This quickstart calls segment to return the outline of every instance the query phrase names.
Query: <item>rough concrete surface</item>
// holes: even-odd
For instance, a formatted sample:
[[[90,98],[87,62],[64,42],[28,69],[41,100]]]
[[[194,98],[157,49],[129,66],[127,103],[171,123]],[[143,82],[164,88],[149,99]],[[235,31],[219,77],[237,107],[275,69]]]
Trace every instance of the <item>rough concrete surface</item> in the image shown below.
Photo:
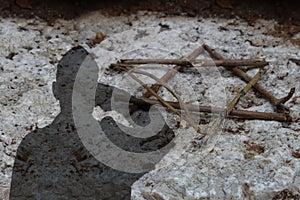
[[[282,38],[268,34],[277,28],[277,23],[273,21],[260,20],[253,24],[237,19],[228,20],[216,18],[190,18],[182,16],[170,17],[157,13],[148,13],[140,12],[136,15],[115,17],[106,17],[97,13],[92,13],[75,20],[58,20],[51,25],[39,19],[20,19],[14,18],[0,19],[0,181],[0,199],[8,199],[12,168],[17,147],[26,134],[38,127],[49,125],[59,112],[59,105],[52,93],[52,82],[55,81],[56,65],[64,53],[73,46],[81,45],[94,54],[95,59],[99,67],[99,82],[117,86],[135,95],[141,94],[141,88],[126,75],[106,70],[109,64],[121,58],[180,58],[188,54],[205,42],[227,58],[266,58],[270,63],[270,68],[260,81],[266,89],[277,97],[284,97],[292,87],[296,87],[295,96],[286,104],[295,120],[299,118],[300,104],[299,83],[300,79],[299,66],[288,59],[293,58],[300,59],[299,47]],[[300,150],[299,140],[300,120],[288,124],[271,121],[226,119],[221,135],[212,152],[204,152],[191,141],[197,141],[198,136],[192,128],[183,123],[176,130],[177,137],[175,140],[178,145],[157,165],[156,169],[143,176],[132,188],[132,199],[271,199],[286,195],[296,198],[300,196],[300,159],[295,156]],[[168,82],[181,96],[184,101],[198,101],[202,105],[215,105],[224,106],[226,102],[233,98],[237,87],[242,87],[244,83],[221,67],[218,73],[212,73],[207,69],[201,69],[200,73],[179,73]],[[240,102],[236,108],[242,109],[273,112],[273,106],[251,90]],[[94,46],[88,45],[99,31],[106,35],[103,42]],[[179,118],[162,110],[169,124],[174,127]],[[126,125],[126,120],[115,112],[105,113]],[[96,118],[103,118],[103,112],[98,106],[94,113]],[[167,91],[162,90],[161,95],[168,100],[175,100]],[[165,70],[158,69],[150,69],[158,76],[164,75]],[[219,92],[216,83],[221,83],[227,92]],[[204,122],[201,126],[204,130],[210,125]],[[254,75],[257,70],[249,70],[248,75]],[[149,79],[144,78],[146,82],[150,83]]]

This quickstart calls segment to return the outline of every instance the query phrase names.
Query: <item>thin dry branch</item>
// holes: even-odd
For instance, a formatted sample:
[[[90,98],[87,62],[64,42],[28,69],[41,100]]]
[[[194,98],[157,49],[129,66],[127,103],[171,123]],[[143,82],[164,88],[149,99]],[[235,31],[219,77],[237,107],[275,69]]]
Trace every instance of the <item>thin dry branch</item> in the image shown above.
[[[227,117],[234,108],[239,101],[242,96],[246,95],[246,94],[258,81],[263,75],[264,74],[265,74],[269,67],[267,66],[263,67],[265,68],[259,70],[255,76],[251,79],[245,87],[239,91],[235,97],[227,106],[227,115],[226,113]]]
[[[200,59],[196,60],[196,59],[192,60],[182,59],[124,59],[119,62],[118,64],[131,64],[129,65],[136,64],[165,64],[169,65],[171,64],[187,66],[201,67],[212,66],[224,66],[228,67],[247,66],[248,68],[252,68],[263,67],[269,64],[264,60],[266,59],[249,59],[231,60],[227,59],[217,60],[210,60]]]
[[[130,70],[129,72],[128,68],[122,68],[127,71],[129,75],[130,76],[151,93],[151,94],[157,98],[160,103],[166,107],[179,116],[180,116],[190,124],[199,134],[206,135],[206,133],[202,132],[201,131],[199,127],[189,116],[189,112],[184,103],[176,93],[170,88],[165,84],[158,78],[152,74],[134,68],[136,67],[132,66],[131,65],[132,73]],[[158,82],[163,86],[179,101],[186,112],[187,116],[183,115],[174,108],[173,106],[169,104],[164,100],[154,91],[148,86],[145,84],[138,78],[134,75],[133,76],[132,72],[143,74],[144,75],[148,76]]]
[[[132,71],[139,74],[145,75],[153,79],[159,83],[160,85],[165,87],[179,102],[183,107],[184,109],[187,113],[188,116],[189,114],[189,112],[185,105],[185,104],[181,99],[171,88],[158,78],[154,75],[150,73],[140,70],[133,68]]]
[[[177,71],[179,71],[182,67],[181,65],[177,65],[170,70],[163,76],[161,78],[162,81],[165,82],[166,82],[175,75]],[[202,46],[194,50],[191,54],[184,58],[186,60],[192,60],[198,57],[204,50]],[[151,86],[151,89],[156,92],[159,90],[160,86],[161,85],[156,83]],[[144,98],[148,98],[151,97],[151,93],[148,91],[147,91],[140,97]]]
[[[255,111],[239,110],[232,110],[229,115],[228,117],[238,117],[244,119],[252,119],[265,120],[269,120],[283,122],[290,122],[291,118],[286,115],[282,113],[277,113],[259,112]],[[187,108],[191,111],[196,112],[212,113],[216,113],[218,114],[222,113],[227,110],[221,107],[201,106],[189,104],[186,104]],[[160,104],[161,104],[160,101],[146,98],[142,98],[140,99],[136,98],[132,98],[130,101],[131,103],[143,106],[145,106],[145,102],[151,105]],[[177,109],[182,109],[182,108],[178,102],[165,101],[173,107]]]
[[[287,102],[287,101],[291,99],[291,98],[294,94],[295,92],[295,87],[294,87],[292,88],[291,88],[287,96],[283,97],[284,98],[279,99],[278,104],[283,104]]]
[[[280,111],[284,111],[288,110],[283,104],[281,99],[278,99],[271,94],[266,90],[259,84],[258,83],[253,86],[256,90],[260,92],[262,96],[266,99]],[[247,82],[251,81],[251,78],[243,71],[237,67],[233,68],[231,68],[224,66],[226,68],[233,72],[233,74],[239,77],[243,80]],[[216,52],[211,48],[207,45],[203,45],[203,47],[210,55],[213,59],[221,60],[224,59],[221,55]],[[283,99],[288,100],[292,97],[291,96],[290,94],[293,94],[293,89],[291,89],[288,95],[285,97]]]

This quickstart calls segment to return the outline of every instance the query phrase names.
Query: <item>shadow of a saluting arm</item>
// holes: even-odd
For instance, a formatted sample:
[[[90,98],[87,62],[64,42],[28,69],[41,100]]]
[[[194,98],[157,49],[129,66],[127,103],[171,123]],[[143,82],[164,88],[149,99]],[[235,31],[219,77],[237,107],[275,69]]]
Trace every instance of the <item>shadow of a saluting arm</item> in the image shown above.
[[[72,95],[74,83],[79,69],[82,63],[89,54],[83,47],[75,47],[66,53],[58,64],[56,81],[53,85],[53,93],[60,103],[61,111],[60,113],[51,124],[43,128],[39,128],[30,133],[23,139],[18,148],[13,170],[10,192],[10,199],[83,199],[130,199],[130,195],[131,185],[145,173],[130,173],[116,170],[98,161],[88,150],[79,136],[72,112]],[[114,144],[127,151],[138,152],[146,152],[155,150],[164,146],[171,141],[174,136],[173,132],[166,124],[158,133],[151,137],[147,138],[139,138],[126,133],[135,132],[134,128],[127,129],[116,123],[112,118],[106,117],[99,122],[105,134]],[[111,93],[115,88],[98,83],[95,97],[96,105],[98,105],[106,111],[111,110],[109,105]],[[150,119],[147,110],[140,109],[136,111],[142,114],[137,115],[132,112],[131,119],[140,126],[149,124]],[[89,110],[87,114],[92,115],[92,110]],[[126,92],[120,90],[121,94]],[[162,118],[161,114],[157,113]]]

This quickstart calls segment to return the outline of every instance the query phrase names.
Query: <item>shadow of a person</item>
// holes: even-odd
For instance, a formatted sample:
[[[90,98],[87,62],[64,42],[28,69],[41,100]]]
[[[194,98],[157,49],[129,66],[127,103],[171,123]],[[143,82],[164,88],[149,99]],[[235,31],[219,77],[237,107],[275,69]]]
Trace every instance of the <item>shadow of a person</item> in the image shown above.
[[[103,164],[93,157],[83,144],[77,132],[72,113],[72,92],[77,73],[84,59],[88,56],[88,52],[82,47],[75,47],[67,52],[57,66],[57,73],[56,82],[53,83],[53,93],[60,103],[61,111],[60,113],[51,124],[43,128],[37,129],[27,135],[22,141],[18,148],[13,169],[12,179],[10,191],[10,199],[40,199],[44,200],[49,199],[53,200],[60,199],[130,199],[131,191],[131,185],[145,173],[130,173],[116,170]],[[156,135],[149,138],[136,138],[123,132],[112,118],[106,116],[100,123],[107,137],[115,144],[125,150],[135,152],[144,152],[157,150],[170,142],[175,137],[173,132],[166,124]],[[112,91],[117,88],[98,83],[95,99],[96,104],[106,111],[111,110],[110,103]],[[132,113],[131,117],[134,122],[142,126],[146,125],[150,119],[148,115],[149,108],[144,109],[138,109],[139,114]],[[120,93],[126,93],[119,89]]]

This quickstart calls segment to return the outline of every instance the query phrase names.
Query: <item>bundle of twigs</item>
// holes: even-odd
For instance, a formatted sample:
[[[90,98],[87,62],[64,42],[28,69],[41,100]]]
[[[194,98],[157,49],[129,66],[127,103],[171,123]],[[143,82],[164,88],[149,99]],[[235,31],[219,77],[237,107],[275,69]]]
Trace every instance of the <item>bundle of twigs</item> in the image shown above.
[[[283,105],[293,96],[296,88],[292,88],[286,96],[279,99],[275,97],[261,86],[258,82],[268,69],[269,63],[263,59],[249,59],[233,60],[225,59],[208,46],[203,44],[188,56],[182,59],[124,59],[115,64],[111,64],[111,68],[120,68],[120,69],[128,72],[130,76],[140,84],[147,90],[140,98],[133,99],[130,101],[138,106],[144,104],[144,102],[152,105],[155,104],[160,104],[168,108],[169,110],[182,117],[200,134],[206,135],[208,133],[201,132],[198,126],[189,115],[190,111],[196,112],[215,113],[223,114],[226,117],[236,117],[246,119],[273,120],[283,122],[290,122],[292,119],[287,108]],[[247,83],[245,87],[238,92],[233,100],[228,104],[226,109],[217,107],[199,106],[183,102],[177,94],[169,87],[164,83],[176,74],[175,73],[185,67],[206,67],[208,66],[221,66],[229,70]],[[240,110],[235,109],[235,107],[239,101],[252,87],[258,92],[275,107],[276,112],[275,113]],[[166,73],[163,77],[159,78],[145,71],[136,68],[134,65],[139,65],[142,64],[161,64],[176,65],[175,67]],[[177,102],[166,101],[159,96],[157,92],[161,86],[165,87],[177,100]],[[143,81],[136,77],[134,73],[142,74],[151,78],[158,82],[148,87]],[[249,77],[240,67],[251,68],[259,68],[259,70],[253,78]],[[203,51],[207,51],[214,60],[202,60],[196,59]],[[178,109],[184,109],[184,114],[178,111]],[[155,96],[157,100],[150,99],[151,96]]]

